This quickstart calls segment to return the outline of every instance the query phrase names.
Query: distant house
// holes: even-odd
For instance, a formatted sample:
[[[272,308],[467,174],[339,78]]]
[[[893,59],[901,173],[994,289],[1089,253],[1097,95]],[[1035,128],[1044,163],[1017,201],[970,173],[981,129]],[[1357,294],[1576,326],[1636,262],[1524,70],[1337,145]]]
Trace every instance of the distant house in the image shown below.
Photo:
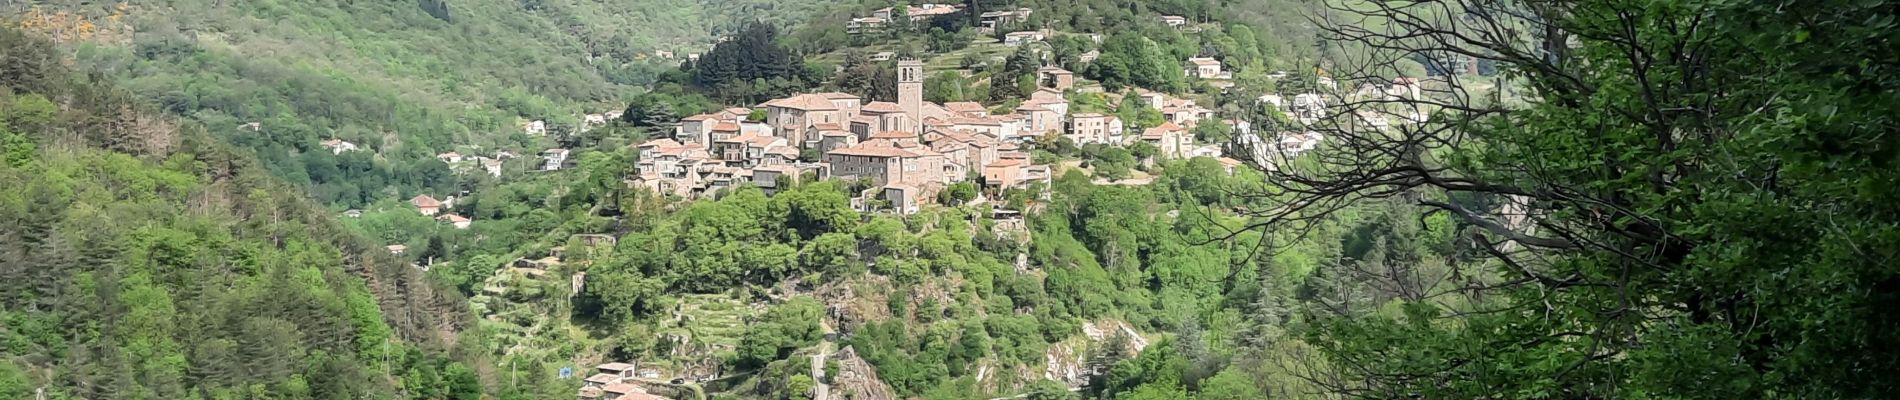
[[[535,120],[525,123],[523,126],[525,133],[531,135],[545,135],[547,132],[547,126],[544,120]]]
[[[256,132],[261,130],[261,122],[250,122],[239,126],[239,130],[245,130],[249,131]]]
[[[493,159],[483,158],[479,161],[484,171],[494,177],[500,177],[502,174],[502,168],[503,164],[501,159],[497,158]]]
[[[1295,96],[1291,106],[1291,110],[1295,118],[1307,123],[1326,117],[1328,113],[1323,97],[1315,93],[1303,93]]]
[[[608,120],[619,120],[624,115],[624,111],[620,110],[611,110],[603,113],[602,115]]]
[[[472,221],[468,218],[455,214],[445,214],[437,217],[438,220],[448,222],[457,229],[468,229]]]
[[[436,155],[436,158],[441,161],[447,163],[458,163],[464,161],[464,156],[456,152],[447,152]]]
[[[897,53],[885,51],[887,52],[877,52],[870,56],[870,61],[888,61],[894,59]]]
[[[1002,189],[1017,187],[1024,179],[1026,161],[1018,159],[1000,159],[985,166],[982,173],[985,185]]]
[[[1281,95],[1269,93],[1271,94],[1264,94],[1257,98],[1258,101],[1265,104],[1270,104],[1274,110],[1280,110],[1285,108],[1285,100]]]
[[[1233,158],[1225,157],[1220,157],[1216,159],[1222,166],[1226,173],[1230,175],[1234,174],[1239,168],[1245,167],[1244,162]]]
[[[1074,86],[1074,77],[1072,72],[1055,66],[1046,66],[1037,70],[1039,85],[1046,87],[1053,88],[1059,91],[1072,89]]]
[[[543,168],[546,171],[553,171],[561,169],[565,164],[571,151],[564,149],[556,148],[543,151],[542,155],[545,161]]]
[[[962,9],[963,5],[925,3],[915,6],[908,6],[906,11],[912,23],[922,23],[934,18],[952,14]],[[888,21],[895,19],[894,9],[889,7],[872,11],[872,17],[878,18]]]
[[[343,216],[351,218],[360,218],[364,211],[357,209],[350,209],[343,212]]]
[[[438,214],[444,205],[438,200],[428,195],[418,195],[409,200],[410,204],[414,205],[422,215],[432,216]]]
[[[1070,120],[1066,136],[1077,145],[1097,143],[1108,144],[1118,144],[1122,135],[1123,125],[1117,116],[1094,113],[1079,113],[1073,115]]]
[[[1101,54],[1099,50],[1089,50],[1088,52],[1082,53],[1078,57],[1078,62],[1086,64],[1091,63],[1098,59]]]
[[[986,33],[991,33],[996,31],[999,27],[1004,27],[1024,21],[1032,14],[1032,10],[1028,8],[1019,8],[1015,10],[996,11],[986,12],[979,15],[979,32]]]
[[[620,400],[667,400],[664,397],[648,393],[645,388],[637,384],[624,382],[620,383],[609,384],[601,387],[603,399]]]
[[[628,378],[633,377],[637,369],[635,365],[630,363],[612,362],[598,365],[596,369],[599,374],[605,374],[623,378]]]
[[[584,379],[584,387],[589,388],[598,388],[618,382],[621,377],[617,375],[604,373],[597,373]]]
[[[1219,79],[1223,78],[1221,62],[1213,58],[1201,57],[1195,57],[1187,59],[1189,66],[1188,74],[1203,79]]]
[[[861,17],[852,19],[846,23],[846,29],[848,34],[871,34],[883,32],[887,24],[886,18],[872,17]]]
[[[1393,80],[1390,87],[1387,92],[1390,96],[1407,99],[1416,100],[1421,98],[1422,87],[1418,78],[1412,77],[1400,77]]]
[[[584,123],[588,125],[604,125],[608,119],[602,114],[586,114],[583,118]]]
[[[386,246],[386,249],[393,255],[400,255],[405,254],[407,249],[406,245],[399,244],[395,244]]]
[[[1188,21],[1185,17],[1179,16],[1159,16],[1158,20],[1169,27],[1178,29],[1186,26]]]
[[[1007,46],[1018,46],[1029,43],[1037,42],[1045,40],[1045,35],[1039,31],[1022,31],[1005,34],[1002,43]]]
[[[988,109],[978,102],[949,102],[942,105],[948,110],[966,117],[977,118],[989,117],[989,113]]]
[[[1191,136],[1186,130],[1172,122],[1168,122],[1153,128],[1149,128],[1142,133],[1141,140],[1152,144],[1159,150],[1158,157],[1165,159],[1176,159],[1184,157],[1186,148],[1191,142]]]
[[[358,146],[352,143],[338,139],[330,139],[320,142],[321,146],[332,151],[333,155],[358,150]]]

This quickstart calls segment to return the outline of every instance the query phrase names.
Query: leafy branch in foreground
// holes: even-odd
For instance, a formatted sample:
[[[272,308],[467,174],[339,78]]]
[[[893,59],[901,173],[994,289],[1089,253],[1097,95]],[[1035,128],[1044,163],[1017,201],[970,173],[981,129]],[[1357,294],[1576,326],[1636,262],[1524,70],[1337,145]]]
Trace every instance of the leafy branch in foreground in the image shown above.
[[[1502,73],[1493,80],[1451,75],[1424,80],[1420,95],[1334,91],[1333,117],[1305,127],[1327,138],[1311,159],[1270,171],[1254,228],[1306,228],[1353,202],[1390,197],[1453,216],[1489,270],[1452,270],[1461,279],[1435,287],[1397,318],[1347,316],[1322,322],[1308,337],[1328,354],[1326,367],[1308,377],[1338,395],[1371,398],[1887,397],[1898,389],[1894,383],[1860,378],[1900,371],[1892,303],[1900,277],[1892,268],[1900,227],[1894,130],[1896,46],[1880,45],[1896,32],[1890,19],[1860,17],[1895,13],[1895,2],[1826,1],[1785,4],[1713,1],[1546,1],[1447,0],[1346,2],[1319,19],[1326,38],[1353,49],[1329,68],[1341,86],[1391,83],[1402,74],[1392,61],[1403,57],[1441,63],[1495,61]],[[1430,120],[1377,129],[1379,119]]]

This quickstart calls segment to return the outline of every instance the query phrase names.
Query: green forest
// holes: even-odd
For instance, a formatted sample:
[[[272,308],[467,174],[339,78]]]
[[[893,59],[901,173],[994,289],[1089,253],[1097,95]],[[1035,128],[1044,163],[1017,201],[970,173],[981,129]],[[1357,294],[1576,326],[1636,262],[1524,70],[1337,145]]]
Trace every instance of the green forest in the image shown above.
[[[809,399],[826,387],[832,399],[1892,399],[1900,390],[1880,377],[1900,373],[1900,179],[1899,3],[1884,1],[1435,1],[965,0],[961,12],[872,34],[850,34],[845,24],[896,1],[419,0],[415,2],[150,0],[119,3],[55,1],[0,5],[0,371],[0,399],[570,399],[597,364],[626,360],[683,377],[646,383],[677,399]],[[677,118],[818,90],[893,101],[894,64],[871,58],[885,52],[926,62],[928,101],[975,101],[1006,112],[1037,89],[1037,68],[1063,67],[1100,93],[1069,92],[1072,111],[1115,114],[1136,130],[1161,125],[1162,115],[1125,94],[1144,89],[1195,100],[1262,133],[1311,133],[1326,138],[1314,151],[1234,165],[1203,157],[1162,161],[1153,146],[1081,146],[1053,135],[1023,144],[1039,164],[1069,164],[1047,182],[990,194],[960,186],[917,214],[859,211],[865,181],[811,180],[768,189],[739,184],[714,199],[676,199],[626,184],[640,159],[632,144],[668,135]],[[1430,121],[1374,131],[1291,118],[1258,99],[1423,76],[1425,96],[1340,99],[1336,113],[1418,111]],[[437,154],[534,154],[552,148],[573,150],[568,167],[546,172],[527,157],[490,176],[438,161]],[[406,201],[420,193],[457,200],[444,211],[474,220],[463,230],[418,212]],[[1219,57],[1234,75],[1223,88],[1181,70],[1183,58]],[[1033,8],[1032,16],[984,33],[979,13]],[[1203,124],[1192,133],[1210,143],[1235,143],[1242,134],[1227,124]],[[1006,32],[1051,31],[1046,42],[1009,49],[996,44]],[[582,115],[624,110],[622,119],[589,126]],[[350,141],[363,151],[330,151],[324,140]],[[1168,28],[1158,17],[1181,16],[1192,29]],[[549,124],[542,136],[523,131],[535,119]],[[1104,184],[1139,175],[1146,185]]]

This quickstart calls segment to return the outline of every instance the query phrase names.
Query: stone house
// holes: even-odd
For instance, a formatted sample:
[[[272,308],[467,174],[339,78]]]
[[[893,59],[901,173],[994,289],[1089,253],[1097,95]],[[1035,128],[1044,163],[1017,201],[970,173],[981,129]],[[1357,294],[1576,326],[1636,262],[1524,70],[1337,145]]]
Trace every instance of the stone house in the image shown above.
[[[1141,140],[1155,146],[1159,150],[1156,157],[1164,159],[1176,159],[1185,157],[1185,151],[1192,142],[1192,137],[1185,129],[1173,123],[1169,122],[1153,128],[1146,129],[1141,136]]]
[[[802,94],[787,98],[775,100],[763,104],[767,112],[766,122],[774,131],[774,136],[786,138],[794,145],[803,147],[808,138],[816,138],[816,133],[811,129],[812,125],[821,123],[842,124],[849,120],[845,111],[829,98],[820,94]]]
[[[981,118],[990,116],[989,110],[980,103],[976,102],[951,102],[943,104],[946,109],[958,116],[969,118]]]
[[[1074,74],[1070,71],[1054,66],[1046,66],[1037,70],[1039,86],[1051,88],[1060,91],[1068,90],[1074,88]]]
[[[908,184],[913,185],[940,184],[944,182],[944,160],[942,155],[914,142],[903,142],[880,138],[849,147],[838,149],[826,154],[825,159],[832,166],[831,175],[837,177],[866,179],[874,186],[884,186],[894,184]]]

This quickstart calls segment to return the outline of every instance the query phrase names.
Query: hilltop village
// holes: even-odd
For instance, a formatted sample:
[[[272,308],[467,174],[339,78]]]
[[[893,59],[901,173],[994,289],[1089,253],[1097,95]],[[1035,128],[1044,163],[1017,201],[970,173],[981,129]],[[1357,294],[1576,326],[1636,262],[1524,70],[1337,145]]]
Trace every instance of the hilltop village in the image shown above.
[[[1039,30],[1007,31],[1035,12],[1026,8],[982,14],[978,55],[1000,65],[1028,53],[1027,82],[1007,96],[984,96],[983,101],[930,101],[930,80],[954,73],[969,75],[979,68],[946,66],[922,59],[885,51],[865,52],[889,77],[860,76],[874,86],[850,88],[818,85],[736,104],[727,100],[682,116],[641,110],[639,105],[562,117],[547,115],[519,120],[520,146],[496,147],[457,146],[434,157],[456,173],[501,182],[528,182],[574,176],[573,168],[620,185],[618,189],[657,195],[680,207],[711,202],[754,188],[770,197],[811,183],[831,180],[849,196],[848,206],[866,219],[934,213],[978,204],[989,229],[1025,243],[1031,239],[1028,217],[1051,198],[1056,178],[1080,172],[1096,185],[1136,186],[1152,184],[1163,166],[1190,159],[1211,159],[1230,176],[1249,168],[1278,169],[1296,156],[1325,146],[1324,132],[1339,129],[1387,130],[1424,121],[1430,110],[1347,106],[1372,101],[1422,98],[1433,78],[1414,77],[1338,82],[1324,74],[1273,72],[1265,76],[1293,92],[1235,96],[1237,72],[1218,55],[1161,59],[1192,85],[1167,92],[1134,85],[1109,85],[1056,65],[1050,41],[1082,39],[1102,44],[1102,35]],[[686,395],[696,385],[732,376],[719,354],[737,349],[731,334],[707,335],[704,330],[747,326],[761,308],[713,295],[692,295],[670,318],[699,328],[672,327],[657,339],[691,350],[659,357],[600,354],[581,358],[595,371],[567,377],[582,380],[577,396],[583,400],[654,399]],[[545,243],[486,260],[469,285],[490,321],[517,329],[539,329],[541,317],[524,317],[528,300],[553,292],[579,299],[600,288],[593,253],[617,247],[612,229],[592,228],[554,231]],[[481,237],[495,225],[477,225],[482,212],[467,203],[483,195],[478,187],[449,193],[408,193],[407,207],[449,231]],[[881,35],[901,16],[917,24],[960,11],[962,6],[924,4],[901,12],[887,7],[850,21],[854,36]],[[387,252],[413,260],[417,268],[430,271],[443,251],[431,241],[387,244]],[[1062,354],[1037,375],[1073,387],[1084,384],[1079,355]],[[1142,344],[1147,340],[1123,321],[1083,321],[1086,340],[1101,344],[1117,331]],[[820,380],[810,391],[822,399],[834,380],[862,382],[862,377],[829,377],[819,359],[850,360],[856,357],[819,350],[807,375]],[[1136,172],[1109,173],[1098,155],[1108,149],[1132,156]],[[606,175],[585,167],[580,159],[611,152],[620,160]],[[334,154],[368,151],[369,147],[331,138],[319,144]],[[1202,28],[1184,18],[1164,16],[1151,22],[1184,33]],[[707,56],[680,50],[677,62],[690,66]],[[1074,58],[1084,68],[1103,55],[1093,49]],[[600,129],[621,141],[576,140]],[[839,66],[833,78],[873,74]],[[851,332],[828,314],[824,329]],[[1035,269],[1019,254],[1017,273]],[[654,56],[671,60],[676,53],[662,50]],[[838,345],[823,339],[822,350]]]

